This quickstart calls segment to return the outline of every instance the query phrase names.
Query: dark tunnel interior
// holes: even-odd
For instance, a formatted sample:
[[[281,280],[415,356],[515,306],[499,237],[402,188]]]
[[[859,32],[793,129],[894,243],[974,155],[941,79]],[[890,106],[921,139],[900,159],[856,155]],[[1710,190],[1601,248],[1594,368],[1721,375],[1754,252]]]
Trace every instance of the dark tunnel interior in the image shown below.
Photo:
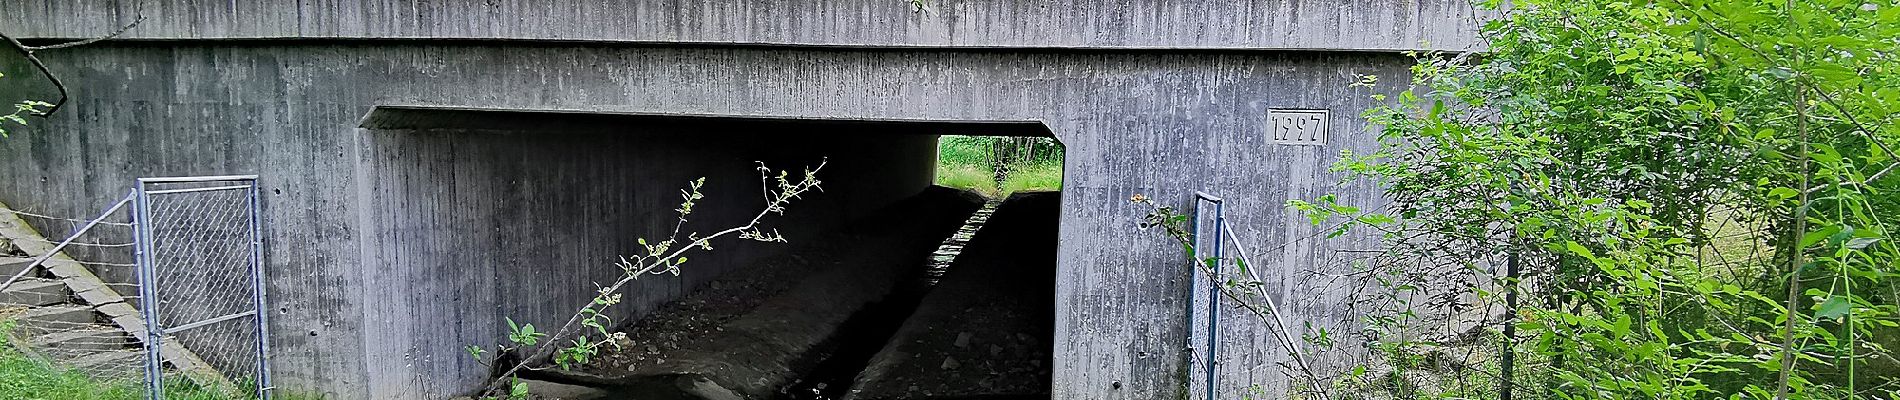
[[[998,198],[932,185],[939,134],[1048,135],[1040,124],[817,120],[445,109],[389,108],[371,114],[364,122],[371,176],[398,180],[371,197],[385,212],[387,238],[427,236],[439,245],[398,246],[389,257],[403,259],[411,270],[392,278],[411,285],[441,274],[491,280],[494,286],[455,284],[470,296],[492,295],[501,316],[552,327],[615,271],[604,261],[633,250],[636,240],[663,237],[675,221],[680,186],[702,177],[708,181],[686,231],[743,223],[759,209],[761,184],[770,185],[775,171],[761,177],[758,167],[792,169],[823,164],[821,190],[796,201],[761,227],[785,235],[788,243],[716,242],[713,250],[682,267],[679,276],[650,276],[622,293],[628,299],[611,330],[625,335],[579,366],[534,370],[521,377],[606,398],[671,399],[1049,399],[1059,192],[1025,192]],[[493,312],[473,307],[452,311],[466,314],[473,330]]]

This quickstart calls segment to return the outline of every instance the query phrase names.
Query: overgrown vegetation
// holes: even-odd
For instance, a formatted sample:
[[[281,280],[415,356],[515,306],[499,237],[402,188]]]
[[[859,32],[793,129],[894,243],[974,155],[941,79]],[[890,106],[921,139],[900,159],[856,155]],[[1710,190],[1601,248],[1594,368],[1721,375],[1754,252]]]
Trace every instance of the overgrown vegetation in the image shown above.
[[[973,136],[947,135],[940,138],[936,180],[938,185],[974,191],[992,197],[1002,197],[1014,192],[1059,190],[1062,182],[1063,149],[1051,138]]]
[[[1379,209],[1363,209],[1329,196],[1290,203],[1336,236],[1359,230],[1380,236],[1385,248],[1346,275],[1385,289],[1359,292],[1354,303],[1373,306],[1358,337],[1377,357],[1342,372],[1284,368],[1299,384],[1296,395],[1319,398],[1806,399],[1900,397],[1900,363],[1888,347],[1900,344],[1900,266],[1891,223],[1900,217],[1894,148],[1899,146],[1900,5],[1889,1],[1662,0],[1653,2],[1524,0],[1482,28],[1488,50],[1463,55],[1420,54],[1410,91],[1372,95],[1390,105],[1366,113],[1380,131],[1382,147],[1372,154],[1345,154],[1333,170],[1379,185],[1393,203]],[[1277,337],[1320,351],[1338,350],[1324,329],[1275,330]],[[1236,300],[1258,302],[1260,282],[1232,278],[1222,287]],[[1186,220],[1157,205],[1149,224],[1181,224]]]

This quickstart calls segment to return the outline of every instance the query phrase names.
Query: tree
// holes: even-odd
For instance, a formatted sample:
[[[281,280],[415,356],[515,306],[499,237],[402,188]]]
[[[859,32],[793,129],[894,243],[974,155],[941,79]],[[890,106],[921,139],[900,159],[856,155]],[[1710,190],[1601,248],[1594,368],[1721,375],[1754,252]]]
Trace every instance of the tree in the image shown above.
[[[1418,54],[1411,91],[1370,95],[1390,105],[1367,112],[1383,143],[1373,154],[1344,154],[1333,170],[1378,184],[1392,203],[1376,210],[1339,203],[1337,195],[1288,203],[1320,223],[1378,232],[1386,248],[1362,268],[1388,290],[1365,293],[1367,301],[1387,306],[1371,314],[1363,338],[1380,358],[1331,382],[1343,394],[1384,397],[1712,398],[1740,394],[1756,398],[1846,398],[1895,393],[1895,373],[1867,374],[1865,367],[1898,365],[1883,343],[1900,327],[1900,264],[1891,225],[1900,215],[1894,147],[1900,146],[1900,76],[1900,5],[1888,2],[1715,0],[1601,1],[1525,0],[1482,26],[1488,49],[1466,54]],[[1468,310],[1496,309],[1478,316],[1479,330],[1420,334],[1426,322],[1446,323]]]

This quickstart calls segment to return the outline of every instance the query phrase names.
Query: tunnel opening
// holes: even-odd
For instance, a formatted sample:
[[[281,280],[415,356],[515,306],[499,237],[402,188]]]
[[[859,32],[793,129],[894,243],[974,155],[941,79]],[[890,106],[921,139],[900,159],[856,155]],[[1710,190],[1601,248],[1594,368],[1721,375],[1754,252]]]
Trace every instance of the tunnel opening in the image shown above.
[[[1062,148],[1039,122],[882,121],[382,106],[364,120],[365,168],[404,187],[368,197],[395,205],[389,235],[468,236],[444,225],[471,219],[418,216],[417,208],[462,207],[515,234],[468,238],[475,242],[527,238],[510,246],[431,249],[440,260],[400,253],[407,263],[440,264],[410,276],[442,272],[457,263],[487,264],[495,286],[462,291],[487,303],[464,308],[464,330],[482,330],[481,321],[511,318],[553,327],[605,277],[598,270],[653,230],[635,226],[665,219],[660,206],[692,175],[735,181],[707,187],[708,207],[740,209],[757,198],[742,187],[758,183],[734,171],[761,163],[783,169],[825,161],[823,192],[792,206],[777,226],[793,243],[774,246],[758,243],[719,244],[708,260],[682,270],[679,278],[662,278],[627,289],[628,304],[615,317],[614,331],[628,335],[589,362],[571,369],[542,368],[521,375],[545,387],[574,389],[549,397],[671,399],[1048,399]],[[955,142],[1030,143],[1029,162],[994,169],[994,189],[946,186],[945,161]],[[1056,183],[1009,186],[1010,174],[1033,166]],[[418,183],[448,184],[458,190],[417,189]],[[699,218],[714,223],[734,217],[716,213]],[[533,249],[557,248],[553,257]],[[505,210],[534,208],[518,216]],[[475,376],[494,371],[469,368]]]

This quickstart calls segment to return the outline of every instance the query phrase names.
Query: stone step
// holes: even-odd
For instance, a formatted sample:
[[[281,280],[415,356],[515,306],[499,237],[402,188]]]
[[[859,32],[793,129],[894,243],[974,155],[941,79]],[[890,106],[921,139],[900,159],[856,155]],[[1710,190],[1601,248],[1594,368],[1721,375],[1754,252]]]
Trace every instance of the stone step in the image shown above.
[[[4,280],[6,277],[10,277],[18,273],[36,259],[27,257],[0,256],[0,280]],[[30,273],[24,276],[33,277],[39,274],[35,273]]]
[[[15,333],[24,336],[38,336],[58,332],[84,328],[96,324],[98,318],[92,308],[78,305],[65,304],[52,306],[34,308],[17,316],[16,321]]]
[[[142,374],[144,364],[146,360],[146,353],[136,350],[98,352],[64,362],[65,366],[100,379],[130,379],[138,377]]]
[[[115,302],[95,305],[95,309],[105,316],[108,319],[114,319],[126,316],[137,316],[139,311],[131,305],[123,302]]]
[[[0,290],[0,304],[34,306],[43,306],[67,302],[72,299],[72,293],[64,282],[34,278],[17,281],[5,288]]]
[[[60,356],[51,353],[79,353],[88,354],[109,351],[137,350],[139,347],[132,337],[124,332],[113,330],[72,330],[52,333],[31,338],[28,342],[43,353],[58,358],[73,358]]]

